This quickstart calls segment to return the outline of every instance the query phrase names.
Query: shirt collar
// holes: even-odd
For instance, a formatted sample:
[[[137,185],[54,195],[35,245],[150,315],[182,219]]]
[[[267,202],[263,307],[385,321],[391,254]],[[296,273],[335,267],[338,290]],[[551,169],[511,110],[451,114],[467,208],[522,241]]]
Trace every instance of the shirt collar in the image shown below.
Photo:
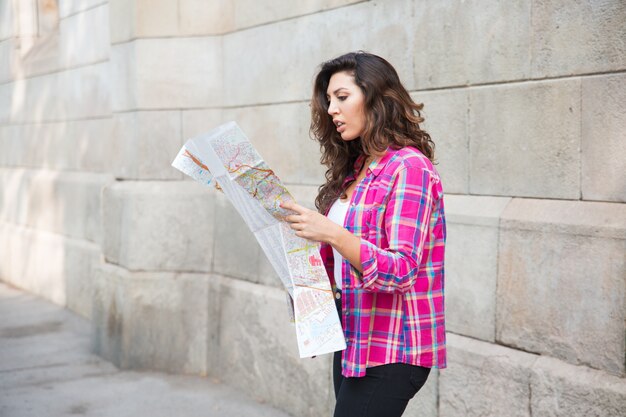
[[[394,153],[392,149],[388,147],[383,154],[382,158],[373,160],[367,169],[367,175],[373,174],[374,177],[378,176],[388,163],[391,159]],[[353,166],[353,170],[344,180],[342,185],[344,188],[346,184],[351,181],[354,181],[357,177],[365,160],[365,155],[361,154],[356,160]]]

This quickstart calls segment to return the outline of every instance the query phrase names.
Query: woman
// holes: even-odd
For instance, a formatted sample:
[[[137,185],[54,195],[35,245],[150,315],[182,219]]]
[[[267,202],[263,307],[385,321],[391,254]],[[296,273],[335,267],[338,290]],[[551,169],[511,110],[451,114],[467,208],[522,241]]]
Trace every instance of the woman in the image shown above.
[[[324,63],[315,79],[312,106],[311,132],[320,143],[323,164],[327,165],[326,182],[320,189],[315,203],[319,213],[294,203],[284,203],[284,207],[297,213],[286,218],[297,235],[321,243],[321,252],[337,299],[341,300],[340,313],[347,344],[345,351],[335,353],[333,371],[336,400],[335,416],[401,416],[410,400],[424,384],[432,367],[444,368],[446,363],[444,308],[444,248],[446,233],[441,179],[433,166],[434,145],[428,134],[420,129],[422,105],[414,103],[400,81],[395,69],[383,58],[364,52],[346,54]]]

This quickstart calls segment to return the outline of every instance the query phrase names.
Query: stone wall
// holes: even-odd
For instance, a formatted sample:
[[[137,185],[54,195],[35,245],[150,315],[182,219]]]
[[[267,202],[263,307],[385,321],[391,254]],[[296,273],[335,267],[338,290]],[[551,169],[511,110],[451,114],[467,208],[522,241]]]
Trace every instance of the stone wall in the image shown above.
[[[317,145],[308,138],[309,98],[317,64],[344,52],[361,49],[383,55],[395,66],[414,100],[425,103],[425,127],[434,139],[444,184],[448,225],[446,292],[449,368],[434,373],[405,413],[410,416],[556,416],[619,415],[626,407],[626,137],[626,4],[618,0],[569,2],[554,0],[477,1],[371,0],[264,1],[138,0],[59,0],[56,14],[32,14],[49,2],[0,0],[0,278],[73,309],[93,321],[93,349],[120,367],[213,375],[297,416],[327,415],[333,406],[329,356],[299,360],[280,282],[227,199],[184,178],[169,165],[185,139],[225,121],[236,120],[300,202],[310,206],[323,176]]]

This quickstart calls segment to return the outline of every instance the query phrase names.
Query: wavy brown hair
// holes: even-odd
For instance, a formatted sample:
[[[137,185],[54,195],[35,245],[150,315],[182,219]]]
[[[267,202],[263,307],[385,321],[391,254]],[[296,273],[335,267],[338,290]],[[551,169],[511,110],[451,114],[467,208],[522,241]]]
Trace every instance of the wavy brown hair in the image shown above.
[[[311,137],[319,142],[322,154],[320,162],[328,168],[325,174],[326,183],[319,187],[319,191],[315,203],[319,212],[325,213],[334,200],[346,193],[342,189],[343,181],[352,171],[357,158],[362,154],[369,156],[385,151],[389,147],[397,149],[407,146],[414,146],[434,163],[434,144],[428,133],[421,129],[419,125],[424,120],[420,112],[424,105],[415,103],[401,83],[397,73],[391,64],[381,57],[362,51],[345,54],[323,63],[319,72],[315,78],[311,106],[311,120],[310,131]],[[353,76],[355,81],[364,94],[365,118],[365,129],[360,138],[345,142],[337,131],[328,110],[327,90],[331,76],[338,72],[346,72]]]

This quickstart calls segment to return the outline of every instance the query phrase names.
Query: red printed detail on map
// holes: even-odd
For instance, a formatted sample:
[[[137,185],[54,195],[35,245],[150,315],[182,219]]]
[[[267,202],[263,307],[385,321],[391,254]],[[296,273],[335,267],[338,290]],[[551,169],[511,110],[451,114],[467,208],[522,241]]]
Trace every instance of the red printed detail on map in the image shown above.
[[[309,261],[312,266],[322,266],[322,263],[320,258],[316,258],[314,255],[310,255],[312,256],[309,256]]]

